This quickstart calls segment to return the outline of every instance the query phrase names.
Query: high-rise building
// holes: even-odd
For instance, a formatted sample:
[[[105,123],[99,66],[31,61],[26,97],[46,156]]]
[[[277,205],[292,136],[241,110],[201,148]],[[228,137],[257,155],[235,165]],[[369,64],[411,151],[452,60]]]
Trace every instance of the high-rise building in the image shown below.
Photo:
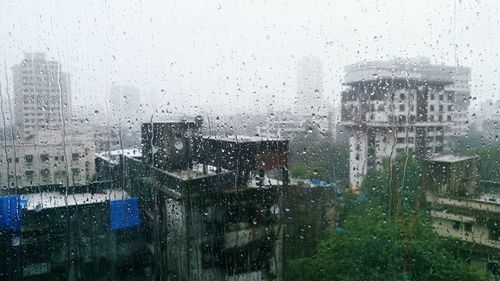
[[[451,132],[455,137],[464,136],[469,132],[469,109],[471,97],[470,81],[471,73],[470,68],[464,67],[456,68],[458,67],[439,65],[441,66],[434,66],[442,69],[442,71],[450,73],[453,83],[449,84],[445,86],[445,92],[447,99],[452,101],[452,121]]]
[[[46,60],[45,54],[41,53],[25,53],[25,57],[21,63],[13,66],[14,103],[15,105],[15,122],[22,136],[26,137],[33,135],[42,130],[62,129],[63,125],[71,116],[71,99],[70,78],[69,74],[61,71],[61,66],[59,62],[54,60]]]
[[[304,57],[298,62],[297,81],[297,115],[309,117],[322,113],[321,112],[324,105],[322,98],[323,98],[323,65],[321,59],[317,57]]]
[[[423,157],[441,153],[452,149],[453,140],[457,133],[465,131],[470,92],[468,84],[470,69],[431,64],[428,59],[414,59],[408,60],[396,59],[391,61],[376,61],[359,63],[345,67],[345,89],[342,93],[342,122],[349,128],[350,144],[350,183],[354,189],[360,187],[362,179],[369,169],[381,167],[382,158],[394,157],[402,152],[413,153]]]
[[[123,125],[127,123],[137,124],[137,128],[141,122],[137,122],[140,112],[138,111],[140,103],[140,91],[136,87],[127,85],[120,86],[112,86],[110,91],[111,113],[112,119],[114,123],[120,123]]]

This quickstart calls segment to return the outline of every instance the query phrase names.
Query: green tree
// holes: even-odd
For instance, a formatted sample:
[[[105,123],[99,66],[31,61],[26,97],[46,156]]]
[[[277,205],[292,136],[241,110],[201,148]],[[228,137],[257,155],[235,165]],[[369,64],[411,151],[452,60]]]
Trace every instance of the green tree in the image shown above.
[[[290,262],[288,276],[288,280],[318,280],[348,280],[352,281],[361,280],[477,280],[484,280],[481,275],[460,259],[452,255],[446,246],[446,240],[435,235],[425,217],[421,217],[418,229],[408,247],[408,252],[404,253],[403,241],[404,237],[400,225],[393,220],[387,220],[387,214],[382,207],[375,207],[370,204],[363,207],[358,213],[354,213],[347,218],[344,225],[345,232],[334,234],[318,246],[317,253],[312,257],[294,260]]]
[[[421,209],[424,200],[422,186],[423,176],[421,166],[413,155],[403,155],[391,161],[385,160],[382,169],[370,172],[364,180],[363,186],[364,194],[360,195],[348,194],[343,199],[345,208],[340,222],[345,231],[333,235],[320,243],[314,256],[290,261],[288,280],[437,280],[486,280],[481,274],[450,250],[448,240],[433,233],[430,219],[425,211]]]
[[[347,184],[349,173],[349,150],[347,141],[339,142],[334,142],[332,138],[328,136],[324,136],[315,130],[306,130],[301,134],[299,134],[290,141],[290,154],[291,158],[290,173],[293,178],[319,178],[324,180],[333,181],[339,180]]]

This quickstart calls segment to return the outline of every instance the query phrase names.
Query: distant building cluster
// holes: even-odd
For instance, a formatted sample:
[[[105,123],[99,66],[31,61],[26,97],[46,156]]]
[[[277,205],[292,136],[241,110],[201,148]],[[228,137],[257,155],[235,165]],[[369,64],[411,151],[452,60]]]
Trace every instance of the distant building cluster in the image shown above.
[[[335,137],[335,128],[333,106],[328,100],[324,93],[324,74],[323,63],[321,59],[317,57],[307,56],[299,60],[297,66],[297,84],[296,103],[293,112],[289,112],[283,111],[270,114],[263,123],[256,128],[258,136],[268,138],[280,138],[291,139],[299,134],[314,130],[326,136]]]

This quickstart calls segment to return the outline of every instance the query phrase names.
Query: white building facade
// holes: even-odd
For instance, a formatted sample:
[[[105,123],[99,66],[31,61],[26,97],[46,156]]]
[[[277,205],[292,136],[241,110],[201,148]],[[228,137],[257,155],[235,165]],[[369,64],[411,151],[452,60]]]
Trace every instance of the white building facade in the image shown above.
[[[459,69],[454,72],[450,66],[433,65],[426,59],[409,60],[375,61],[346,66],[345,89],[342,93],[342,109],[341,116],[342,122],[349,130],[350,154],[350,184],[355,189],[361,188],[363,176],[367,174],[368,170],[380,168],[383,158],[392,158],[401,153],[413,153],[423,157],[443,153],[452,149],[457,132],[464,132],[468,117],[467,110],[469,102],[467,97],[471,95],[467,85],[461,83],[470,77],[470,69]]]
[[[43,185],[60,184],[67,186],[83,185],[95,179],[95,162],[94,157],[95,151],[93,141],[82,139],[82,137],[66,137],[65,141],[62,140],[62,134],[53,134],[58,131],[54,131],[49,135],[40,136],[29,141],[24,141],[18,140],[13,143],[8,141],[4,149],[0,149],[0,186],[5,187],[19,187]]]
[[[57,130],[63,128],[64,123],[68,121],[71,116],[71,99],[70,78],[69,74],[61,71],[61,67],[58,61],[52,60],[46,60],[44,53],[25,53],[25,58],[21,63],[13,66],[14,103],[15,111],[15,122],[20,131],[21,136],[28,137],[36,134],[42,130]]]

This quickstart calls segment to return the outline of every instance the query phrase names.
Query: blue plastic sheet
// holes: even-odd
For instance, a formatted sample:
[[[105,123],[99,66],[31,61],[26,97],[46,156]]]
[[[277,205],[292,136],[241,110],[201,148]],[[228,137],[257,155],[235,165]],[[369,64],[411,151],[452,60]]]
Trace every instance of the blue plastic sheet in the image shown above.
[[[321,180],[319,179],[312,179],[310,180],[312,184],[316,185],[320,185],[321,184]]]
[[[111,230],[116,230],[127,229],[139,226],[140,222],[139,208],[138,199],[134,197],[126,199],[120,200],[114,200],[110,201],[110,226]]]
[[[0,227],[6,229],[17,231],[21,230],[22,218],[22,211],[21,200],[19,195],[13,195],[9,196],[0,196]]]

